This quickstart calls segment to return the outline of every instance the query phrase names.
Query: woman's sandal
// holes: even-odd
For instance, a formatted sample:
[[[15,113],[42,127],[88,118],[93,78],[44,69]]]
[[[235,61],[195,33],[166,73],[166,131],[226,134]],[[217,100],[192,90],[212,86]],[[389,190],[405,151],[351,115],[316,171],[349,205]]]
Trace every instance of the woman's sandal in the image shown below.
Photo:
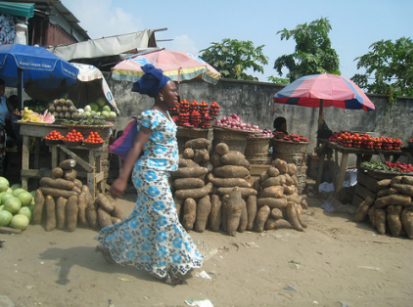
[[[182,279],[178,277],[170,276],[168,273],[165,277],[161,277],[157,275],[154,273],[150,274],[155,278],[164,282],[167,284],[171,285],[175,285],[182,284]]]
[[[105,248],[99,245],[98,245],[95,250],[97,252],[101,252],[102,255],[105,260],[110,264],[116,264],[116,263],[112,257],[108,249]]]

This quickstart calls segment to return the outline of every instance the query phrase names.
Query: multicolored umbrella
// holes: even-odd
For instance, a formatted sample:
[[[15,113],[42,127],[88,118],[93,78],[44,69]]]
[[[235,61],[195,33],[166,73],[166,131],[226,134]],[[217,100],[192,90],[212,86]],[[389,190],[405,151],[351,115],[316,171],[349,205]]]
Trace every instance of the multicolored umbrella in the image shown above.
[[[329,74],[315,74],[301,77],[293,82],[277,93],[273,97],[274,103],[278,103],[290,105],[295,105],[307,107],[320,108],[319,117],[319,124],[321,123],[323,115],[323,108],[332,106],[337,108],[348,109],[363,109],[366,111],[374,110],[375,106],[360,88],[352,81],[346,77]]]
[[[171,50],[162,49],[134,57],[123,61],[114,66],[111,70],[112,78],[116,80],[125,80],[135,82],[144,74],[140,67],[146,64],[152,64],[157,68],[162,69],[164,74],[168,76],[174,81],[189,80],[197,78],[201,78],[205,81],[213,84],[217,83],[221,75],[217,70],[197,56],[187,52],[169,51]]]

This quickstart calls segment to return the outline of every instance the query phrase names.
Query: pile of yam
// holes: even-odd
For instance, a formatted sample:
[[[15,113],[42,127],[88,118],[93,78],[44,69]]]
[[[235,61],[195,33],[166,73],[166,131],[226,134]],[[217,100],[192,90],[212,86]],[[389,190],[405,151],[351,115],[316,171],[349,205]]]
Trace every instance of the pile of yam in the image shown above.
[[[379,188],[375,199],[369,195],[358,207],[354,219],[355,222],[363,222],[368,217],[372,227],[376,229],[378,233],[383,235],[387,233],[395,237],[406,235],[409,239],[413,239],[413,204],[412,200],[413,194],[413,176],[397,176],[390,179],[385,179],[377,182]]]
[[[210,140],[203,138],[198,138],[187,141],[184,145],[184,151],[179,157],[179,165],[178,170],[171,173],[172,181],[172,189],[174,192],[174,199],[177,212],[183,226],[187,231],[194,230],[201,232],[205,230],[207,223],[207,219],[211,209],[211,205],[210,194],[213,187],[212,183],[205,183],[205,177],[211,168],[209,165],[210,157],[208,149],[210,144]]]
[[[213,231],[218,231],[221,229],[233,236],[238,232],[243,232],[246,230],[252,230],[257,206],[257,190],[254,189],[250,181],[250,163],[241,152],[230,150],[227,144],[223,143],[218,143],[215,147],[210,159],[214,169],[207,176],[208,182],[213,184],[214,188],[211,197],[211,212],[208,221],[209,228]]]
[[[277,228],[293,228],[299,231],[303,231],[307,226],[302,216],[303,212],[307,207],[306,196],[302,195],[298,195],[297,184],[297,179],[295,175],[296,169],[296,165],[280,159],[275,159],[272,163],[268,170],[262,173],[259,180],[260,185],[258,194],[257,205],[257,214],[254,223],[254,230],[260,232]]]
[[[76,178],[77,174],[75,169],[76,164],[76,160],[72,159],[66,159],[59,164],[59,166],[52,170],[52,177],[44,177],[39,180],[40,187],[36,190],[35,197],[35,205],[33,210],[32,221],[33,224],[41,224],[45,221],[45,230],[50,231],[57,229],[73,232],[77,226],[88,227],[96,229],[100,229],[120,221],[125,218],[124,214],[114,201],[103,194],[99,194],[95,200],[90,191],[87,185],[83,185],[82,181]]]

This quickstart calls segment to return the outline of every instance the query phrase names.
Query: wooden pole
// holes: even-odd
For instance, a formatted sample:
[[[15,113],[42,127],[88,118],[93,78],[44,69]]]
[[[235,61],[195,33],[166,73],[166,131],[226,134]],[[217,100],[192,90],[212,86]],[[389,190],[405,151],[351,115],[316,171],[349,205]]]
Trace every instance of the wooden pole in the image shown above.
[[[23,70],[21,68],[17,68],[18,70],[18,78],[17,83],[18,93],[18,97],[20,101],[21,110],[23,110],[24,107],[23,102]]]
[[[324,101],[323,99],[320,100],[319,113],[318,126],[318,130],[320,130],[322,126],[323,117]]]

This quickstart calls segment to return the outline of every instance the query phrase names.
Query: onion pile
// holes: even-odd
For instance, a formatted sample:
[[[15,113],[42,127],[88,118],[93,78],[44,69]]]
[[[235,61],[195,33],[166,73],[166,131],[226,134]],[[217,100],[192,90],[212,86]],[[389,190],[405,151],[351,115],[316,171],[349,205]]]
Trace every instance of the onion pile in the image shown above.
[[[268,130],[263,130],[259,128],[260,127],[256,125],[252,125],[249,123],[245,123],[241,120],[237,114],[233,114],[230,116],[225,116],[216,122],[216,126],[224,128],[228,128],[241,130],[251,132],[260,133],[259,137],[267,136],[270,137],[272,136],[272,132]]]

